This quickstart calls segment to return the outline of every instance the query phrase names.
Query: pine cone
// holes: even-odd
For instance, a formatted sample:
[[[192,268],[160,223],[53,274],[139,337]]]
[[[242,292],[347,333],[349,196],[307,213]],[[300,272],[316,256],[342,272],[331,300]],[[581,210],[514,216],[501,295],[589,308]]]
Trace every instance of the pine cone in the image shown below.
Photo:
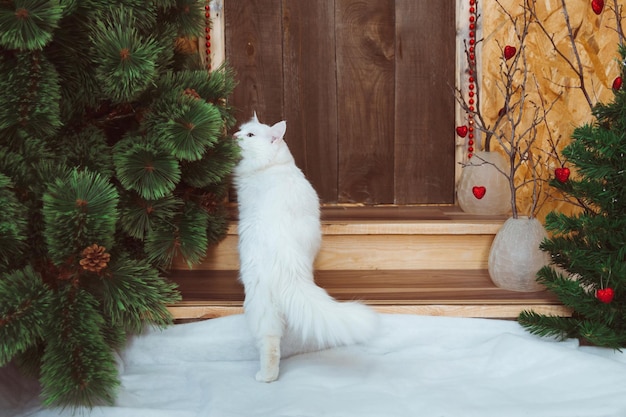
[[[194,89],[190,88],[186,88],[183,93],[186,95],[191,97],[195,99],[201,99],[201,97]]]
[[[83,269],[93,272],[98,273],[107,267],[110,259],[110,254],[106,253],[106,248],[95,244],[94,244],[84,249],[82,253],[83,257],[79,262]]]

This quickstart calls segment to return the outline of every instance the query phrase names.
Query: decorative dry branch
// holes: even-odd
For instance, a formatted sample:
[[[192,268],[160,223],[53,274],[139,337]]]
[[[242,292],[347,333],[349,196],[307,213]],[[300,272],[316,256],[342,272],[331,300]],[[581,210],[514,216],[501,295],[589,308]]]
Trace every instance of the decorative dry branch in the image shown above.
[[[539,126],[546,123],[546,119],[560,95],[551,102],[547,102],[540,92],[535,75],[530,73],[526,53],[526,39],[532,26],[535,22],[535,15],[524,6],[521,16],[514,16],[497,0],[495,0],[511,23],[517,40],[517,51],[513,56],[501,55],[501,78],[495,82],[504,103],[502,109],[499,113],[499,124],[485,133],[494,139],[508,158],[508,172],[501,172],[508,180],[511,193],[512,217],[516,218],[521,215],[518,205],[518,194],[523,188],[531,187],[531,204],[524,214],[532,218],[545,201],[544,186],[549,179],[549,163],[552,155],[557,155],[555,141],[549,142],[555,147],[545,154],[537,145]],[[534,101],[530,99],[530,92],[538,96],[540,100]],[[498,44],[501,50],[506,50],[503,46]]]
[[[623,25],[622,27],[623,13],[622,15],[623,5],[618,5],[618,0],[613,0],[613,5],[608,7],[613,11],[615,16],[616,24],[615,30],[618,35],[619,44],[622,45],[626,43],[626,38],[624,32]]]
[[[584,70],[576,42],[576,32],[572,27],[568,11],[565,0],[561,0],[561,8],[566,28],[567,28],[567,35],[571,49],[570,52],[573,54],[575,62],[570,59],[567,53],[561,50],[557,45],[555,41],[555,34],[548,31],[545,24],[538,16],[536,10],[536,0],[526,0],[524,7],[527,12],[531,14],[537,25],[549,40],[552,45],[553,49],[574,72],[580,84],[576,88],[580,89],[584,96],[591,110],[595,103],[591,98],[587,87]]]
[[[587,82],[590,81],[585,73],[576,41],[577,30],[574,30],[571,24],[569,14],[565,0],[561,0],[561,9],[567,32],[567,36],[570,47],[569,53],[574,57],[574,61],[569,57],[567,53],[558,48],[554,39],[554,34],[549,32],[546,27],[543,20],[538,17],[536,6],[536,0],[525,0],[525,8],[533,17],[537,25],[549,40],[554,50],[557,54],[574,72],[579,82],[578,88],[582,93],[592,113],[596,102],[591,97],[588,88]],[[615,28],[611,28],[617,33],[619,44],[623,45],[626,40],[622,24],[623,18],[623,6],[618,4],[618,0],[613,0],[613,4],[607,7],[614,12],[615,20]],[[572,200],[571,196],[560,193],[560,196],[551,196],[554,200],[564,202],[580,208],[586,211],[592,210],[586,202],[579,199]],[[562,167],[565,164],[556,151],[558,144],[550,136],[548,143],[552,150],[552,154]],[[549,133],[551,129],[546,129]]]

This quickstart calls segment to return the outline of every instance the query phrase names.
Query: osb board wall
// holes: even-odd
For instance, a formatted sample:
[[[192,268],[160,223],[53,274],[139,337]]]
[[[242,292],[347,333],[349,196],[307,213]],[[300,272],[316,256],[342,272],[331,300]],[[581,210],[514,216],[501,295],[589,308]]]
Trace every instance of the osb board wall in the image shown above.
[[[569,65],[554,49],[546,34],[536,24],[531,26],[525,45],[527,54],[529,73],[534,74],[537,81],[538,89],[530,88],[528,100],[540,101],[540,94],[546,102],[551,102],[561,94],[547,118],[547,123],[538,127],[538,146],[545,151],[550,150],[548,138],[559,139],[559,150],[568,143],[575,127],[593,121],[589,104],[581,90],[578,77]],[[618,51],[618,37],[613,0],[606,0],[604,10],[599,16],[593,12],[590,0],[566,0],[566,9],[575,37],[575,42],[582,65],[588,91],[593,103],[612,101],[612,82],[620,74],[621,60]],[[506,45],[519,46],[510,20],[503,8],[514,18],[522,18],[522,0],[482,0],[480,8],[483,40],[480,52],[482,63],[482,112],[484,117],[494,120],[502,106],[502,96],[498,84],[502,61],[502,48]],[[559,50],[574,63],[576,58],[573,53],[561,0],[539,0],[535,2],[538,17],[548,33],[553,34],[554,42]],[[538,213],[540,220],[551,210],[568,211],[572,209],[571,205],[549,198]],[[519,205],[523,212],[530,201],[529,191],[521,195]],[[547,164],[548,171],[552,174],[559,163],[552,158]],[[618,0],[618,7],[625,8],[623,0]],[[626,23],[622,17],[622,26]]]

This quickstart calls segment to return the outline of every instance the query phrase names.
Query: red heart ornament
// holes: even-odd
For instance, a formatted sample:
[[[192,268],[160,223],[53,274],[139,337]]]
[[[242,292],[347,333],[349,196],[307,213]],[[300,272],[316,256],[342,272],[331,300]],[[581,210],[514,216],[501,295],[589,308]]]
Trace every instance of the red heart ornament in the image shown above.
[[[465,126],[458,126],[456,129],[456,131],[457,135],[463,138],[466,137],[466,136],[468,132],[468,127],[464,125]]]
[[[486,192],[486,188],[483,186],[474,186],[472,189],[473,195],[478,199],[482,199],[484,196]]]
[[[570,175],[570,171],[569,168],[565,167],[560,167],[562,168],[556,168],[555,171],[555,176],[558,181],[562,183],[564,183],[568,181]]]
[[[516,53],[516,49],[514,46],[507,45],[504,49],[504,56],[506,60],[508,60],[514,57]]]
[[[595,14],[598,15],[603,12],[602,11],[604,6],[604,0],[592,0],[591,5],[592,8]]]
[[[615,78],[612,85],[612,89],[616,91],[621,89],[623,80],[622,79],[622,78],[618,76],[618,77]]]
[[[614,296],[614,291],[612,288],[608,287],[604,289],[600,289],[596,291],[596,298],[601,302],[606,304],[610,303],[613,300]]]

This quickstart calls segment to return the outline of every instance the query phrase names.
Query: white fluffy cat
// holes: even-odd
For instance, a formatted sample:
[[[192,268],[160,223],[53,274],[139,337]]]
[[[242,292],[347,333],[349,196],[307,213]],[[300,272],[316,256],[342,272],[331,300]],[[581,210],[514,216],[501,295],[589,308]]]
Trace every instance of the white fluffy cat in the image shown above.
[[[255,114],[252,120],[242,125],[235,135],[241,148],[242,159],[235,168],[234,177],[239,207],[239,238],[240,278],[245,288],[245,316],[255,336],[260,353],[260,369],[256,376],[257,381],[271,382],[278,378],[281,353],[281,339],[286,338],[299,344],[301,351],[362,342],[372,336],[375,331],[378,316],[371,309],[357,302],[339,303],[314,283],[313,264],[321,243],[320,213],[318,196],[295,162],[283,138],[286,130],[286,122],[282,121],[270,127],[259,122]]]

